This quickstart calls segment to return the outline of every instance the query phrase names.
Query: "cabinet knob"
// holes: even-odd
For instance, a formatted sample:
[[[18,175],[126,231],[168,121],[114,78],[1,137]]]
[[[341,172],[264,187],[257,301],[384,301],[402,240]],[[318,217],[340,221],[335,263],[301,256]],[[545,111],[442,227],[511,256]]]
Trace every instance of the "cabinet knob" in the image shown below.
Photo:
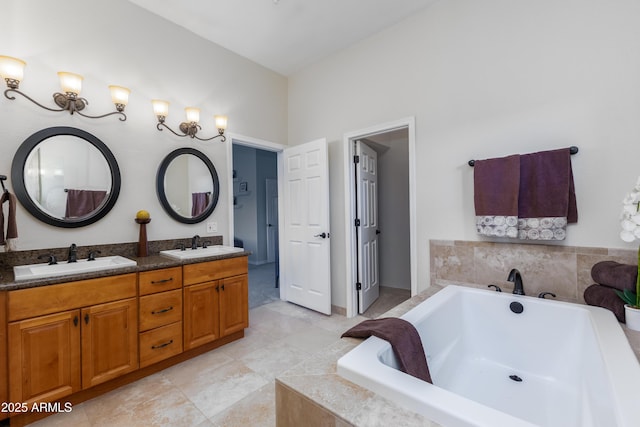
[[[88,313],[86,314],[85,314],[84,318],[85,324],[88,324],[89,322],[90,317]]]
[[[78,316],[76,315],[73,320],[74,326],[78,326],[79,320]]]

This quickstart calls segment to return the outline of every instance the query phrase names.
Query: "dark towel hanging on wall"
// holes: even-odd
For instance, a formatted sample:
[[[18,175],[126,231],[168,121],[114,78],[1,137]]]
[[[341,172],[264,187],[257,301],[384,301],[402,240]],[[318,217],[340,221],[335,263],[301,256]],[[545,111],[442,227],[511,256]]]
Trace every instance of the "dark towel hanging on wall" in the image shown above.
[[[520,155],[515,155],[502,158],[472,161],[468,163],[474,167],[474,199],[476,211],[476,227],[479,234],[488,236],[505,237],[533,240],[564,240],[566,236],[566,227],[568,223],[576,223],[578,218],[570,155],[577,152],[577,147]],[[517,207],[515,210],[513,200],[517,200]],[[517,225],[514,220],[514,211],[517,216]]]
[[[14,239],[18,237],[16,217],[16,197],[5,189],[0,197],[0,245],[6,245],[8,239]],[[8,201],[8,211],[6,233],[5,232],[4,203]]]

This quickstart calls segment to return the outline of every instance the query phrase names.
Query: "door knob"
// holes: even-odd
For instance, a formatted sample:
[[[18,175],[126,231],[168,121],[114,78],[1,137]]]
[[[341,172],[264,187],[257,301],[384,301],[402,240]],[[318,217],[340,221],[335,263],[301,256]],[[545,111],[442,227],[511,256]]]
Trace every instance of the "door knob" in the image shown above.
[[[331,236],[329,235],[331,234],[323,232],[321,233],[313,236],[316,237],[327,238]]]

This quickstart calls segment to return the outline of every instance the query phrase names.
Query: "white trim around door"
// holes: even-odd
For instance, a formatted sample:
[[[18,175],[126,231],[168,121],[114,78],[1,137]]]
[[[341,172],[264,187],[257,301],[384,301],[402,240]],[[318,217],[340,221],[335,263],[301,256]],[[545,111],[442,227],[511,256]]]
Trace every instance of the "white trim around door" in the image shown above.
[[[343,137],[345,189],[345,220],[346,266],[346,317],[352,317],[358,314],[358,305],[356,285],[356,271],[358,267],[354,262],[356,250],[356,236],[353,221],[356,217],[356,210],[353,191],[355,185],[353,155],[353,141],[369,136],[407,127],[408,133],[409,167],[409,203],[410,237],[411,290],[412,296],[417,294],[417,278],[418,274],[416,222],[416,178],[415,151],[416,147],[415,128],[415,117],[408,117],[391,122],[381,124],[347,133]]]

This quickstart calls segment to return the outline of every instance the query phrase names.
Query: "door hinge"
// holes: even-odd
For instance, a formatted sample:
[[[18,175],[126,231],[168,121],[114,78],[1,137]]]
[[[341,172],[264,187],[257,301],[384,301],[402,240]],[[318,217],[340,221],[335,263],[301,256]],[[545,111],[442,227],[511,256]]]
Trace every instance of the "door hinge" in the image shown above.
[[[361,225],[360,219],[355,219],[354,224],[357,228],[358,227]]]
[[[359,163],[360,157],[359,155],[354,155],[354,163],[357,164]]]
[[[362,284],[359,282],[357,282],[356,285],[356,290],[358,290],[358,291],[362,289]]]

